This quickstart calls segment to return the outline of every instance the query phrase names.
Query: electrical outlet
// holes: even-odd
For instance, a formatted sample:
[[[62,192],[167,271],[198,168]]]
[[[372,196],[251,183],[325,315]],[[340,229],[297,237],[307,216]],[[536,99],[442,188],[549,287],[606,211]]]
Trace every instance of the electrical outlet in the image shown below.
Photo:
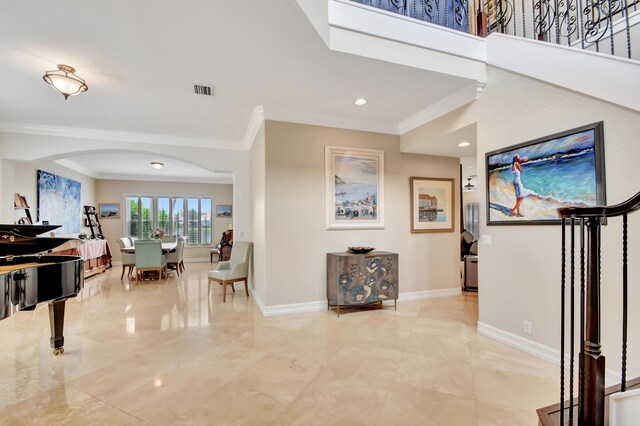
[[[524,333],[529,334],[533,333],[532,332],[532,323],[528,321],[524,321]]]

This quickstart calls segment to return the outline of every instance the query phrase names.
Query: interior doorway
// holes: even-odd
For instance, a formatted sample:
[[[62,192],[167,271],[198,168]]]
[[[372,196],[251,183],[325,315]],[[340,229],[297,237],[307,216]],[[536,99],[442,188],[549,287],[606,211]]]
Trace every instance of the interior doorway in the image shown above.
[[[460,203],[461,233],[460,237],[461,243],[460,263],[461,273],[461,286],[464,291],[477,292],[479,288],[478,281],[478,242],[480,231],[479,209],[477,173],[477,156],[460,157]]]

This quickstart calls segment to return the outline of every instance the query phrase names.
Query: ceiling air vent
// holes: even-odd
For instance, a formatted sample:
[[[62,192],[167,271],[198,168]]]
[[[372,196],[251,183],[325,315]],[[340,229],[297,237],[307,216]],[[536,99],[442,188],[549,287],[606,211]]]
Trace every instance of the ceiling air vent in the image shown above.
[[[213,96],[213,86],[194,84],[193,88],[196,95]]]

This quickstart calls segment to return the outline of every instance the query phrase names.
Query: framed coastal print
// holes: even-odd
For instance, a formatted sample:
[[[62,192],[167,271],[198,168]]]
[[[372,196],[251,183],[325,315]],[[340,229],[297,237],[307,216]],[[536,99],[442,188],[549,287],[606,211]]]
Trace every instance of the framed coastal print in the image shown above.
[[[411,233],[453,232],[454,228],[454,179],[450,178],[433,178],[411,177],[410,182],[411,204]]]
[[[326,229],[384,229],[384,151],[330,146],[325,146]]]
[[[537,139],[492,152],[486,153],[487,225],[542,224],[557,224],[561,222],[556,209],[564,207],[584,207],[598,205],[606,205],[603,130],[603,123],[599,122]]]
[[[120,203],[99,203],[99,216],[102,220],[102,218],[120,218]]]
[[[41,170],[37,170],[38,220],[61,226],[55,233],[66,234],[79,233],[81,222],[81,183],[77,181],[57,175]]]
[[[216,205],[216,217],[222,218],[221,217],[227,218],[231,218],[232,216],[232,206],[230,205]]]

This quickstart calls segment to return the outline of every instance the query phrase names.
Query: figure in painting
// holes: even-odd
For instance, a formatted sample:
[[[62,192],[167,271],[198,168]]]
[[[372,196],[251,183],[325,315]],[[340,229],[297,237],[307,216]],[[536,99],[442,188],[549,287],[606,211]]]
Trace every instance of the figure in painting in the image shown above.
[[[521,164],[527,161],[527,157],[520,158],[519,154],[515,154],[511,166],[511,170],[513,174],[513,183],[515,191],[516,200],[516,204],[510,211],[511,216],[524,217],[520,210],[520,206],[526,195],[526,190],[523,185],[521,179],[522,168]]]

